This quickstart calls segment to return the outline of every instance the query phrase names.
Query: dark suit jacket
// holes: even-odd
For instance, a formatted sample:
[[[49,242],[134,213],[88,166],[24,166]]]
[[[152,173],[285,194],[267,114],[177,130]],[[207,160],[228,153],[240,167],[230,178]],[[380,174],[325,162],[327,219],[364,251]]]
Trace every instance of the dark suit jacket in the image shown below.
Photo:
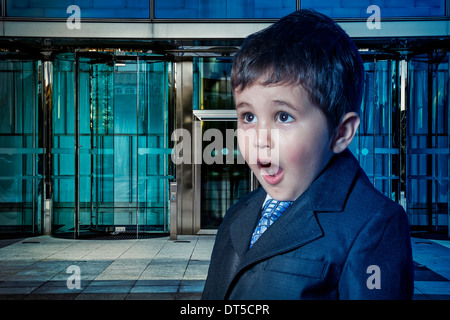
[[[252,233],[261,216],[261,208],[267,192],[260,188],[246,195],[229,209],[218,231],[202,299],[411,299],[413,291],[413,267],[408,219],[402,207],[389,199],[375,189],[349,150],[334,156],[326,168],[313,183],[258,240],[249,250],[249,244]]]

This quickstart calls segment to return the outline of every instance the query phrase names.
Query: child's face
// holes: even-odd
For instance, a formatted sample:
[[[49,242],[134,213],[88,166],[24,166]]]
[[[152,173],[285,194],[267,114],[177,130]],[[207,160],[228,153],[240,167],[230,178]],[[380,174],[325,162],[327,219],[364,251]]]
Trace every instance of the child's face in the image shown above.
[[[238,141],[240,150],[251,169],[269,195],[278,200],[296,200],[311,184],[328,162],[332,155],[331,146],[332,140],[329,135],[326,117],[321,110],[311,102],[307,93],[300,86],[282,85],[263,86],[257,83],[241,91],[235,91],[235,97],[238,120]]]

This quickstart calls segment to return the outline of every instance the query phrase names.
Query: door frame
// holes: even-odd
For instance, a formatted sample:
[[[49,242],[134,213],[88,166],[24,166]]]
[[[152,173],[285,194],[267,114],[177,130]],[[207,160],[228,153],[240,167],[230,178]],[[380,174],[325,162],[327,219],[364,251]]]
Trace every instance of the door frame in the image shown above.
[[[202,129],[201,125],[202,121],[237,121],[237,114],[235,109],[222,109],[220,110],[193,110],[193,137],[192,142],[193,158],[193,173],[194,195],[194,202],[193,206],[194,212],[194,229],[197,234],[216,234],[218,229],[201,229],[201,166],[203,162],[202,155],[203,155],[202,146]],[[250,192],[257,188],[259,185],[257,180],[252,171],[250,169]]]

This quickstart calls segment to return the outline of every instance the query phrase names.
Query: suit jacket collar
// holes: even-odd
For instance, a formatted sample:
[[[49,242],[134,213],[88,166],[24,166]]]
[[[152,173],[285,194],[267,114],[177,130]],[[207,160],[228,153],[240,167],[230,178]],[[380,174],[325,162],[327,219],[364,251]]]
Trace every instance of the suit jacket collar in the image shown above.
[[[311,202],[315,211],[343,211],[348,195],[358,170],[360,167],[358,162],[351,152],[347,148],[345,151],[334,156],[323,171],[315,180],[309,189],[311,197]]]

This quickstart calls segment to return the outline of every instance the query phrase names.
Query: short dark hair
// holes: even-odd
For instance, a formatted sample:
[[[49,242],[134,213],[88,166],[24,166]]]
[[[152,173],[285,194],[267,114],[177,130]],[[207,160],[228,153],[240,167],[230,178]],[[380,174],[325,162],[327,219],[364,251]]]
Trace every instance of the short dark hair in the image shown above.
[[[311,101],[317,105],[327,117],[330,134],[336,129],[345,113],[353,111],[359,114],[363,91],[364,81],[364,68],[362,60],[357,48],[346,32],[329,17],[309,9],[304,9],[292,13],[263,30],[249,36],[235,56],[231,74],[231,85],[233,92],[240,91],[260,81],[262,85],[285,84],[300,85],[309,94]]]

